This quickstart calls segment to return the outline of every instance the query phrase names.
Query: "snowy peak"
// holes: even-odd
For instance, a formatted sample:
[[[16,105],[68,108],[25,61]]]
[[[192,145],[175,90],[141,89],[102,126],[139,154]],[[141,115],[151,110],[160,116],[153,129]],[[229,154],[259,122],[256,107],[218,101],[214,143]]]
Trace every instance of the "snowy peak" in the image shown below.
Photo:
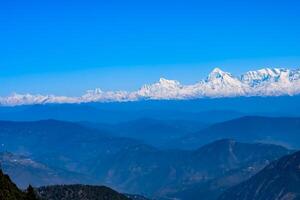
[[[213,69],[210,74],[222,74],[227,73],[225,72],[219,68],[217,67]]]
[[[240,96],[247,93],[245,91],[249,89],[247,87],[239,78],[235,77],[230,73],[222,71],[220,68],[215,68],[208,76],[202,87],[204,92],[202,93],[207,97],[223,97]]]
[[[220,68],[216,68],[208,75],[207,82],[215,82],[215,81],[230,82],[232,80],[237,80],[233,75],[227,72],[222,71]]]
[[[165,98],[167,99],[176,98],[177,95],[178,97],[178,92],[180,91],[182,87],[180,83],[178,81],[174,80],[169,80],[164,78],[160,78],[158,82],[153,84],[145,85],[142,88],[136,92],[135,93],[138,97],[143,98],[160,99]]]
[[[184,85],[177,81],[161,78],[156,82],[152,84],[147,84],[143,86],[138,90],[130,92],[128,91],[104,91],[98,88],[93,90],[88,90],[86,93],[79,97],[73,97],[49,95],[16,94],[6,97],[0,97],[0,105],[22,105],[35,104],[58,103],[75,103],[98,102],[108,102],[135,101],[147,99],[180,99],[213,98],[229,97],[250,96],[269,96],[292,95],[296,95],[300,94],[300,69],[295,69],[293,70],[281,68],[265,68],[254,71],[250,71],[240,76],[234,76],[230,73],[224,71],[219,68],[214,68],[207,78],[191,85]]]
[[[207,79],[206,80],[207,83],[216,86],[224,87],[229,86],[239,86],[242,84],[239,78],[234,77],[231,73],[225,72],[218,68],[215,68],[209,75]]]
[[[171,88],[180,87],[180,83],[178,81],[174,80],[169,80],[164,78],[160,78],[158,82],[152,84],[148,84],[144,85],[141,89],[152,89],[167,88]]]
[[[222,71],[220,68],[214,68],[210,74],[208,75],[208,79],[217,79],[222,78],[226,76],[231,76],[231,74],[227,72]]]
[[[163,87],[175,86],[179,86],[180,84],[178,81],[174,80],[169,80],[164,78],[160,78],[158,83]]]

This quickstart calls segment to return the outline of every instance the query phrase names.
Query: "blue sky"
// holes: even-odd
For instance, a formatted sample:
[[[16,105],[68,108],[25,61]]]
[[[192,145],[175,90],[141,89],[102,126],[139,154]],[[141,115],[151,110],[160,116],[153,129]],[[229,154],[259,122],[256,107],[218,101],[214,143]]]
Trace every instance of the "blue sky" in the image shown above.
[[[148,1],[118,1],[114,0],[106,1],[70,1],[17,1],[11,0],[1,2],[0,11],[0,95],[7,95],[13,92],[49,93],[73,95],[78,95],[91,88],[100,87],[106,90],[123,89],[131,90],[136,89],[142,84],[152,82],[163,76],[167,78],[177,79],[185,83],[191,83],[201,79],[214,67],[218,66],[235,74],[241,73],[250,69],[255,69],[267,66],[300,67],[300,1],[246,1],[193,1],[189,0],[181,1],[156,0]]]

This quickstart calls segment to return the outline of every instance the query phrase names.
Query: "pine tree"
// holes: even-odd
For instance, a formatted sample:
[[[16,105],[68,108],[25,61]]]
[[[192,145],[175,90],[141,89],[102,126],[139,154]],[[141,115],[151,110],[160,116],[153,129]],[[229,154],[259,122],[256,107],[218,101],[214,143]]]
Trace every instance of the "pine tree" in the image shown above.
[[[26,200],[38,200],[38,197],[37,199],[36,194],[33,187],[30,185],[29,185],[26,192],[25,199]]]

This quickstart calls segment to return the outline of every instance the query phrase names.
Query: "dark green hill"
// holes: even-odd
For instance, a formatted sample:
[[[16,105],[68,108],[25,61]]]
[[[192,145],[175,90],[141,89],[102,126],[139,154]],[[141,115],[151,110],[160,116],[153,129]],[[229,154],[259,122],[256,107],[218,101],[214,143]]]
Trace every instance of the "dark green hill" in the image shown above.
[[[41,187],[37,189],[38,193],[43,200],[96,200],[130,200],[128,197],[115,191],[110,188],[103,186],[98,186],[82,185],[76,184],[78,185],[61,185],[51,186]]]
[[[10,179],[8,175],[3,174],[2,170],[0,170],[0,199],[3,200],[37,200],[33,189],[30,185],[28,188],[26,192],[23,192],[17,188],[17,187]]]

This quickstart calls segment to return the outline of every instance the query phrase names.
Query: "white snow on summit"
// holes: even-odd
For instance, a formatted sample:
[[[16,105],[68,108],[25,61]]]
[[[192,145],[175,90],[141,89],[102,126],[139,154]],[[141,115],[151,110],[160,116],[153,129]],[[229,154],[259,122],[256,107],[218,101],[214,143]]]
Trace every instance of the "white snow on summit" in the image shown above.
[[[242,82],[241,83],[240,79],[235,77],[231,74],[223,71],[218,68],[215,68],[209,75],[205,82],[198,89],[203,91],[205,96],[208,97],[221,97],[240,96],[245,95],[247,94],[248,86]]]
[[[142,86],[139,90],[131,92],[125,91],[103,91],[98,88],[94,90],[89,90],[83,95],[79,97],[73,97],[49,95],[16,94],[6,97],[0,97],[0,105],[7,105],[11,106],[16,105],[41,104],[52,103],[75,103],[98,102],[110,102],[135,101],[147,99],[154,99],[158,100],[163,99],[185,99],[208,98],[234,97],[245,96],[266,96],[295,95],[300,94],[300,69],[293,70],[281,68],[266,68],[255,71],[249,71],[239,77],[233,76],[233,75],[218,68],[215,68],[208,76],[207,78],[191,85],[183,85],[179,82],[175,80],[169,80],[161,77],[158,82]]]
[[[183,87],[178,81],[172,80],[168,80],[164,78],[160,78],[159,81],[159,82],[152,84],[148,85],[144,85],[141,89],[133,93],[134,94],[138,97],[142,98],[159,99],[170,99],[177,98],[180,96],[180,92],[183,88]]]

